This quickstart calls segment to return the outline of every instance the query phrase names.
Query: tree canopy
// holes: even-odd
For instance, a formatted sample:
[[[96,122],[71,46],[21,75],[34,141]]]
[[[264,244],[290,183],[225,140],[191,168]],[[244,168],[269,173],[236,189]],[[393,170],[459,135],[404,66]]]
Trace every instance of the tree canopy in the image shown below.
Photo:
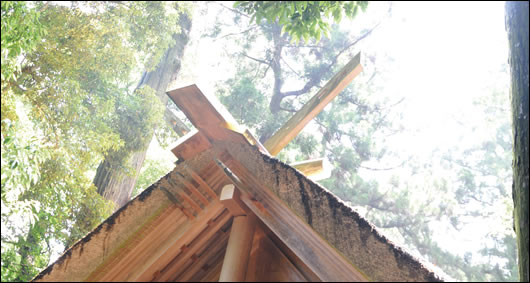
[[[26,281],[32,278],[39,269],[48,265],[50,256],[57,253],[57,244],[68,247],[110,215],[114,206],[98,195],[91,179],[96,166],[108,153],[122,150],[117,159],[117,166],[123,166],[128,153],[150,142],[152,129],[162,121],[164,107],[151,89],[147,87],[134,90],[141,69],[150,69],[159,61],[178,29],[177,7],[168,2],[75,2],[67,3],[3,1],[2,6],[2,84],[2,226],[6,225],[10,233],[2,233],[2,281]]]
[[[329,21],[331,17],[338,23],[342,18],[343,13],[352,20],[360,10],[365,11],[368,4],[368,1],[267,1],[236,1],[234,6],[239,7],[252,16],[251,23],[254,19],[259,26],[263,18],[271,22],[276,22],[282,26],[282,30],[289,34],[294,40],[298,41],[303,38],[307,42],[311,37],[320,40],[322,34],[328,36],[331,29]]]

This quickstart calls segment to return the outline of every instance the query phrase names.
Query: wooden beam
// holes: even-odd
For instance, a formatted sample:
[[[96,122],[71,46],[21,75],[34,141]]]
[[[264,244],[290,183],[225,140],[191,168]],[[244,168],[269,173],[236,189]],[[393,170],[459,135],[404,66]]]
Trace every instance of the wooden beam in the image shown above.
[[[189,86],[169,91],[167,94],[184,113],[194,126],[207,138],[211,141],[216,140],[230,141],[236,143],[246,143],[256,146],[264,153],[268,153],[261,143],[247,130],[239,125],[235,119],[231,115],[215,97],[207,96],[201,92],[199,88],[194,84]],[[184,148],[181,152],[188,153],[194,153],[193,149]],[[176,148],[174,151],[178,153]]]
[[[212,201],[214,201],[217,199],[217,195],[209,185],[196,173],[193,170],[186,166],[185,169],[187,173],[191,175],[193,179],[197,182],[210,197],[212,197]]]
[[[296,256],[302,260],[304,264],[308,266],[321,281],[368,281],[367,277],[342,256],[338,251],[331,246],[304,221],[292,211],[275,195],[245,168],[237,161],[237,160],[233,159],[227,160],[226,166],[233,172],[233,176],[227,175],[236,185],[245,187],[241,190],[250,192],[253,198],[245,194],[240,198],[246,205],[275,235],[291,249]],[[240,181],[232,178],[236,173]]]
[[[310,176],[321,173],[323,170],[323,158],[321,158],[317,159],[307,160],[290,164],[289,165],[296,169],[300,171],[306,176]]]
[[[268,155],[270,155],[267,149],[263,146],[259,140],[255,138],[253,134],[247,129],[246,129],[244,133],[242,133],[252,145],[254,145],[262,152]]]
[[[234,217],[229,239],[220,275],[219,282],[223,282],[244,281],[246,273],[255,227],[255,219],[253,215],[244,216],[243,215]]]
[[[199,256],[198,259],[193,262],[192,265],[185,270],[179,275],[175,278],[175,282],[181,282],[198,281],[196,280],[191,280],[196,277],[201,270],[204,270],[204,274],[208,272],[206,264],[208,262],[213,258],[217,258],[222,257],[218,260],[221,261],[225,251],[229,236],[229,233],[219,233],[219,235],[212,237],[211,241],[215,243],[210,243],[204,253]],[[223,253],[220,256],[219,253]]]
[[[226,134],[218,129],[222,128],[229,129],[238,132],[243,132],[240,126],[226,109],[219,102],[215,97],[208,97],[200,91],[200,89],[194,84],[189,86],[177,89],[167,92],[168,96],[173,100],[180,110],[182,110],[187,117],[196,128],[210,138],[217,139],[222,139]]]
[[[360,63],[360,53],[359,53],[336,74],[328,81],[324,87],[320,90],[292,117],[270,138],[264,143],[265,147],[273,157],[278,154],[291,140],[295,138],[298,134],[315,116],[319,114],[324,107],[336,96],[362,71],[362,67]]]
[[[182,161],[188,159],[205,150],[211,147],[211,143],[208,140],[202,133],[195,129],[184,136],[180,138],[175,146],[171,151],[177,157],[179,161]]]
[[[204,206],[207,206],[209,203],[205,196],[201,194],[199,190],[186,180],[185,177],[179,174],[176,175],[179,175],[181,181],[196,198],[203,203]]]
[[[181,189],[178,194],[179,196],[183,198],[185,202],[187,202],[190,206],[192,208],[196,211],[197,214],[201,212],[202,210],[200,206],[189,196]]]
[[[172,237],[161,245],[153,247],[156,251],[151,257],[145,258],[143,264],[137,267],[133,275],[128,278],[132,281],[152,281],[168,263],[180,253],[181,253],[181,248],[187,245],[195,239],[199,234],[208,229],[208,222],[212,219],[214,219],[224,211],[225,207],[220,202],[216,202],[210,204],[204,211],[193,220],[178,228],[178,231],[174,233]]]
[[[208,228],[204,232],[199,234],[190,244],[181,248],[182,251],[181,254],[171,260],[152,281],[174,281],[176,275],[180,274],[179,270],[182,270],[183,266],[189,261],[192,255],[198,250],[215,234],[219,231],[219,229],[229,221],[231,217],[229,213],[225,211],[216,219],[212,221]]]
[[[234,217],[247,215],[247,211],[242,207],[247,207],[240,201],[240,192],[233,184],[229,184],[224,186],[221,193],[220,198],[221,203],[227,208]]]
[[[249,260],[247,274],[245,281],[250,282],[304,282],[311,281],[302,274],[297,268],[264,232],[261,228],[261,225],[256,225],[252,247],[252,251]],[[316,277],[314,281],[319,281]]]
[[[161,244],[170,237],[177,230],[179,226],[185,223],[187,219],[176,205],[171,205],[152,221],[148,223],[132,237],[128,239],[121,249],[113,253],[113,255],[91,273],[84,281],[127,281],[129,276],[133,271],[133,267],[142,262],[144,257],[149,257],[153,252],[152,246]]]

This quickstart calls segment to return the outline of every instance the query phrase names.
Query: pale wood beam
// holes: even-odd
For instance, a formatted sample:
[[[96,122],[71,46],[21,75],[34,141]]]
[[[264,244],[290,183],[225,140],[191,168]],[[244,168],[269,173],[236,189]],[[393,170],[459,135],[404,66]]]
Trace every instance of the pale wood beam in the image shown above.
[[[203,232],[209,229],[209,221],[219,216],[226,208],[219,202],[213,202],[192,221],[187,222],[185,225],[181,225],[171,238],[160,245],[154,247],[155,252],[152,256],[144,258],[143,264],[137,267],[133,275],[128,278],[132,281],[152,281],[169,262],[179,254],[182,252],[182,248],[189,244]]]
[[[167,92],[168,96],[173,100],[180,110],[182,110],[192,124],[209,138],[216,139],[231,138],[223,129],[229,129],[239,133],[244,132],[236,121],[218,100],[213,97],[208,97],[194,84],[189,86],[177,89]]]
[[[298,134],[314,117],[320,113],[323,108],[347,86],[362,70],[360,62],[361,53],[359,53],[336,74],[327,82],[325,86],[321,89],[291,118],[270,138],[264,143],[264,146],[269,152],[273,156],[277,155],[291,140],[295,138]]]
[[[240,282],[245,280],[247,268],[255,227],[255,219],[253,215],[243,215],[239,216],[235,216],[233,221],[226,251],[220,275],[219,282]]]
[[[323,158],[317,158],[319,159],[314,159],[302,161],[290,164],[289,165],[303,173],[305,176],[314,181],[322,180],[330,177],[331,170],[329,162]]]
[[[196,173],[191,169],[189,167],[185,166],[185,168],[186,172],[192,176],[192,177],[202,188],[212,199],[212,201],[215,201],[217,199],[217,195],[209,185]]]
[[[187,181],[183,175],[177,174],[177,176],[180,176],[180,180],[197,199],[202,202],[204,206],[207,206],[209,203],[205,196],[201,194],[198,189],[193,186],[192,184]]]
[[[220,198],[221,203],[227,208],[234,217],[247,215],[247,213],[244,209],[245,205],[241,202],[240,198],[240,194],[239,190],[237,190],[233,184],[229,184],[224,186],[221,193]]]
[[[184,136],[179,139],[172,150],[171,150],[173,154],[177,157],[179,161],[182,161],[188,159],[205,150],[211,147],[211,144],[205,136],[200,132],[196,128]]]

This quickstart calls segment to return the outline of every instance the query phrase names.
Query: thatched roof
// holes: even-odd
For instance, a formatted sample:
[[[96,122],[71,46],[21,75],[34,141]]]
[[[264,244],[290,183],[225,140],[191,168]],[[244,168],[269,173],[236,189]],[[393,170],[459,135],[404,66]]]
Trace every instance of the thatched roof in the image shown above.
[[[371,224],[327,189],[309,179],[299,171],[271,156],[251,135],[234,130],[225,122],[211,121],[224,118],[213,109],[199,115],[210,116],[205,124],[195,123],[199,131],[188,135],[172,152],[180,158],[174,169],[125,205],[68,250],[56,261],[33,279],[37,281],[218,281],[221,272],[235,214],[219,199],[223,186],[234,183],[234,179],[216,164],[216,159],[225,164],[240,181],[237,185],[242,194],[240,204],[248,213],[258,219],[252,240],[245,280],[250,281],[332,281],[441,281],[440,277],[405,250],[391,242]],[[183,97],[190,98],[189,90]]]

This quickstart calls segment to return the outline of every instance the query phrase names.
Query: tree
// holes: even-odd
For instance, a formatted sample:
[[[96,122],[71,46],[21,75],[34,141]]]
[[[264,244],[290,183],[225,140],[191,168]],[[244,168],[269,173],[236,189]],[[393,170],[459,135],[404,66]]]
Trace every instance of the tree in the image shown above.
[[[126,148],[132,152],[152,138],[152,129],[162,121],[164,106],[151,88],[132,88],[135,73],[143,69],[151,70],[173,40],[172,35],[178,31],[176,12],[169,4],[158,2],[73,2],[69,3],[33,2],[29,4],[14,2],[2,2],[2,247],[2,281],[28,281],[41,269],[49,264],[50,257],[62,244],[66,249],[112,213],[114,205],[98,195],[90,175],[104,156]],[[21,69],[3,69],[10,64],[19,64]],[[127,160],[123,155],[114,159]],[[166,16],[166,21],[157,22]]]
[[[288,1],[275,2],[273,1],[236,1],[234,6],[242,8],[246,13],[252,16],[251,23],[254,19],[259,26],[263,18],[270,22],[276,22],[282,26],[282,30],[289,34],[294,40],[299,41],[302,37],[306,42],[311,38],[315,38],[318,42],[323,34],[328,35],[331,28],[328,18],[332,15],[336,23],[340,22],[342,18],[343,12],[348,18],[352,19],[357,15],[359,8],[364,12],[368,4],[367,1]]]
[[[510,49],[510,60],[511,84],[510,89],[512,116],[513,125],[512,129],[514,142],[513,153],[513,189],[514,213],[514,229],[517,235],[517,243],[519,258],[519,277],[520,281],[529,281],[529,211],[528,204],[530,200],[529,195],[529,188],[530,184],[529,173],[529,156],[530,152],[529,145],[529,77],[529,7],[528,2],[506,2],[506,27],[508,34]]]
[[[94,183],[98,189],[98,193],[116,204],[115,209],[118,209],[130,200],[141,168],[145,159],[147,149],[156,129],[155,122],[136,125],[131,125],[126,118],[120,121],[120,125],[127,128],[123,133],[129,137],[125,139],[126,145],[131,145],[120,150],[114,151],[108,154],[105,159],[99,166],[94,179]],[[168,98],[165,92],[169,83],[179,72],[184,49],[189,39],[189,33],[191,26],[191,20],[185,11],[178,14],[180,31],[172,35],[173,39],[172,46],[166,50],[159,63],[154,70],[144,73],[138,85],[138,90],[147,85],[153,90],[163,106],[167,105]],[[175,126],[171,127],[176,130],[179,135],[185,134],[187,130],[177,118],[173,117],[170,111],[166,108],[164,112],[165,121]],[[135,137],[140,136],[145,137],[141,141],[135,142]],[[156,110],[152,109],[146,114],[161,112],[160,109]],[[128,109],[122,115],[127,115],[130,110]]]

